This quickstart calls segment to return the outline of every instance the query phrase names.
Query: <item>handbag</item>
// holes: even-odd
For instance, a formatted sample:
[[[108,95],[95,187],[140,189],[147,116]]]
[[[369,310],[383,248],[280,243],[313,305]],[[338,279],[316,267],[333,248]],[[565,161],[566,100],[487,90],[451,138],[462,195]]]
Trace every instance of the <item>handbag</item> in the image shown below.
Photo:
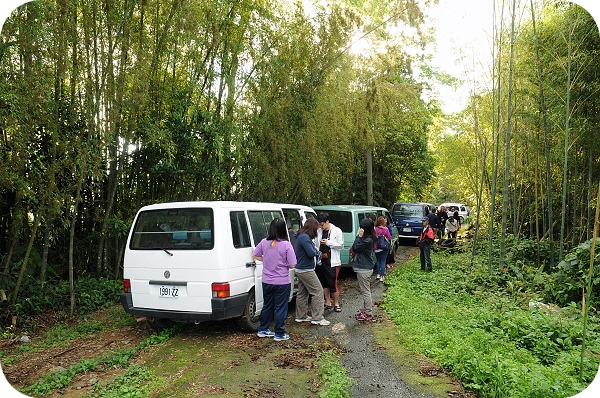
[[[356,254],[352,249],[350,252],[350,257],[349,266],[353,266],[358,265],[358,262],[356,260]]]
[[[382,234],[383,235],[379,235],[377,245],[378,243],[378,249],[382,250],[389,251],[391,247],[391,244],[389,240]]]

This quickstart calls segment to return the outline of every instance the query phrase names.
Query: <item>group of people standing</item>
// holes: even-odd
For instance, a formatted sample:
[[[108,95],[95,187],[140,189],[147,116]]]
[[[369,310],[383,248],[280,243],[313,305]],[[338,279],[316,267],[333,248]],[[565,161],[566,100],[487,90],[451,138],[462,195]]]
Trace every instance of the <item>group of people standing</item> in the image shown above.
[[[448,239],[456,239],[457,233],[461,227],[461,219],[457,210],[450,217],[443,205],[438,211],[435,207],[422,219],[423,229],[417,241],[420,251],[421,271],[432,271],[432,265],[430,253],[431,247],[436,238],[443,239],[444,235],[448,234]]]
[[[456,211],[450,216],[443,205],[438,210],[434,208],[426,215],[429,221],[429,225],[434,229],[435,235],[438,239],[443,239],[447,232],[449,239],[456,239],[457,233],[461,227],[461,220],[458,211]]]
[[[314,325],[326,326],[331,324],[324,316],[325,311],[332,310],[338,313],[342,311],[337,283],[341,261],[340,253],[344,244],[343,231],[330,222],[328,213],[321,213],[315,218],[308,218],[296,234],[294,246],[288,241],[287,226],[284,219],[278,218],[271,222],[267,237],[258,244],[252,254],[253,258],[263,262],[263,303],[257,337],[271,337],[276,341],[288,340],[290,336],[286,333],[285,320],[288,314],[288,302],[292,282],[289,273],[290,268],[294,268],[298,281],[298,289],[296,297],[296,323],[309,322]],[[388,251],[377,246],[378,236],[382,235],[391,241],[392,239],[386,218],[381,216],[375,221],[369,217],[361,220],[359,230],[351,250],[353,258],[351,264],[356,274],[364,306],[354,317],[359,321],[372,321],[373,302],[370,289],[370,279],[376,266],[378,280],[384,280]],[[274,331],[268,329],[274,320]],[[377,259],[375,263],[373,253]]]

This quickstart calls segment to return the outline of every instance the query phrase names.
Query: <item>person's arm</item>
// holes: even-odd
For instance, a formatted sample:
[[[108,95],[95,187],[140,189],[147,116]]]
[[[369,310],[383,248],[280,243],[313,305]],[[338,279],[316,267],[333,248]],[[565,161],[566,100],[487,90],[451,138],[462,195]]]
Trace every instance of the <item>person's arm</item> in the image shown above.
[[[307,240],[306,238],[302,243],[302,246],[309,257],[314,257],[318,256],[318,250],[315,246],[314,242],[307,236]]]
[[[252,255],[253,258],[260,261],[263,261],[263,243],[265,240],[264,238],[256,247],[253,252]]]
[[[385,228],[387,229],[385,230],[384,234],[389,241],[392,241],[392,235],[389,230],[389,229]]]
[[[294,249],[292,245],[288,241],[288,247],[286,252],[287,264],[288,268],[295,268],[297,263],[297,259],[296,258]]]
[[[373,246],[373,242],[372,239],[368,238],[364,238],[361,236],[357,236],[354,242],[352,247],[355,252],[363,252],[368,250]]]
[[[343,249],[344,243],[343,236],[343,232],[342,234],[341,230],[336,228],[337,229],[333,229],[329,232],[335,232],[332,237],[334,239],[327,239],[326,245],[333,249],[339,250]]]

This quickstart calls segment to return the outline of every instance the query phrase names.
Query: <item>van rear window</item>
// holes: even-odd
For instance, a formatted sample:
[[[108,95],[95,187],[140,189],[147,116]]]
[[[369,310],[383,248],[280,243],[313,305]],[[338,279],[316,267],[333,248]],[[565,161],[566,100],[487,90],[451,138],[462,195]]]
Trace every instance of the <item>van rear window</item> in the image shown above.
[[[327,212],[329,215],[330,222],[341,229],[344,232],[349,233],[353,233],[352,217],[352,213],[348,211],[327,210],[322,212]]]
[[[213,232],[214,222],[213,212],[211,208],[183,208],[181,209],[170,209],[152,210],[141,212],[138,216],[130,242],[130,249],[135,250],[152,249],[185,250],[211,250],[214,245],[214,236]]]

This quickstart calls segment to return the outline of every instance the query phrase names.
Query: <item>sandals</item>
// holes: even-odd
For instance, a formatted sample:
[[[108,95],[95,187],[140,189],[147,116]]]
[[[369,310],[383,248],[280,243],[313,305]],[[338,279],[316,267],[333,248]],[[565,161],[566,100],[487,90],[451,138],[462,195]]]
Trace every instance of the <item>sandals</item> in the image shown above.
[[[324,305],[324,310],[330,310],[334,308],[333,306],[329,305]]]
[[[334,306],[334,312],[342,312],[342,310],[341,306]]]

